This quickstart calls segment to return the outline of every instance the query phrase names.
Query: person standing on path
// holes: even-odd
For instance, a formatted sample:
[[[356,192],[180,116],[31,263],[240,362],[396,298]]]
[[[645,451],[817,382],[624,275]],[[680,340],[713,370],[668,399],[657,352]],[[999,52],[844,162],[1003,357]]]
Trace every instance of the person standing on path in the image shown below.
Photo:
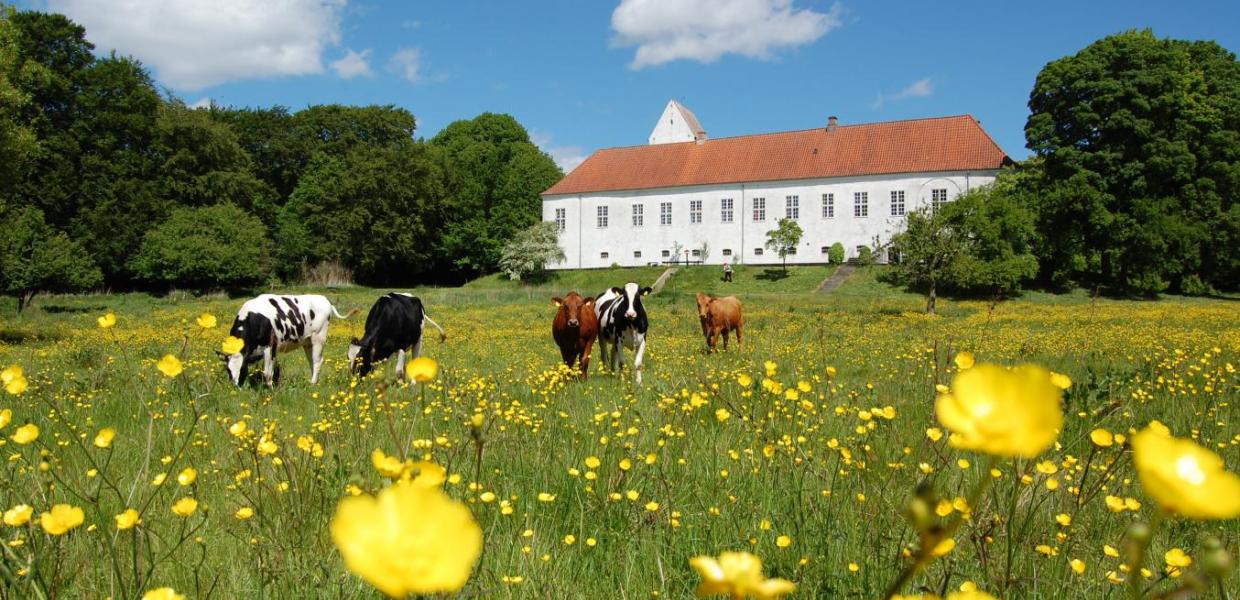
[[[729,262],[725,262],[723,266],[723,282],[733,282],[733,271],[732,267]]]

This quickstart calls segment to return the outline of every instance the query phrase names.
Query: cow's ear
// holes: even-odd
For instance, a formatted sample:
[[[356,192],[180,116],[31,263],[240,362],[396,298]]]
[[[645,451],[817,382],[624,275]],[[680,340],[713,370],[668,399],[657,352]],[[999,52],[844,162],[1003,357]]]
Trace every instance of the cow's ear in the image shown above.
[[[583,305],[588,306],[594,304],[596,298],[592,297],[588,297],[583,300]]]
[[[644,296],[649,294],[653,291],[651,287],[647,286],[642,288],[640,293]]]
[[[551,299],[553,304],[557,307],[560,307],[562,304],[562,299],[558,297],[552,297]]]
[[[623,291],[618,287],[613,287],[612,289],[611,287],[611,292],[618,295],[623,293]]]

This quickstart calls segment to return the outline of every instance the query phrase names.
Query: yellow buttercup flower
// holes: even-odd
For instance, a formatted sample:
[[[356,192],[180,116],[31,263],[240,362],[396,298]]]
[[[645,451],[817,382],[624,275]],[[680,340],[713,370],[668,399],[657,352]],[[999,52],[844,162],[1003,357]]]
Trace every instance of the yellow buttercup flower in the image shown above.
[[[1163,435],[1160,430],[1148,428],[1132,437],[1133,458],[1142,487],[1166,512],[1194,519],[1228,519],[1240,516],[1240,477],[1226,470],[1222,459],[1216,454],[1190,440]]]
[[[93,442],[96,447],[103,449],[109,448],[114,440],[116,433],[114,429],[110,427],[107,427],[100,430],[94,438]]]
[[[113,313],[110,312],[97,318],[97,323],[100,328],[105,329],[113,327],[117,321],[117,316]]]
[[[116,528],[121,531],[131,529],[142,522],[141,521],[138,511],[132,508],[129,508],[119,514],[115,515]]]
[[[1166,564],[1171,567],[1181,568],[1185,568],[1191,565],[1193,561],[1191,557],[1180,548],[1173,548],[1165,553],[1164,558]]]
[[[185,596],[181,594],[176,593],[172,587],[163,587],[148,591],[142,596],[141,600],[185,600]]]
[[[28,383],[20,366],[14,365],[0,371],[0,381],[8,393],[15,395],[21,395],[28,387]]]
[[[204,329],[209,329],[217,326],[217,321],[215,316],[208,313],[204,313],[197,318],[196,322],[198,326]]]
[[[176,377],[183,372],[183,366],[180,360],[171,354],[167,354],[157,362],[157,369],[167,377],[172,378]]]
[[[234,516],[239,520],[247,520],[253,517],[255,511],[250,507],[241,507],[235,512]]]
[[[0,410],[0,429],[2,429],[10,423],[12,419],[12,413],[11,409],[7,409]]]
[[[482,533],[469,510],[461,503],[450,498],[438,488],[399,482],[374,496],[355,496],[342,499],[330,524],[331,535],[348,569],[390,597],[402,598],[410,594],[429,594],[458,591],[467,582],[482,548]]]
[[[1072,384],[1072,379],[1068,376],[1063,374],[1052,372],[1051,377],[1052,384],[1061,389],[1062,390],[1066,390],[1070,388]]]
[[[406,365],[405,370],[407,377],[412,380],[419,383],[424,383],[435,379],[438,372],[438,365],[435,360],[427,357],[419,357],[411,361]]]
[[[970,352],[959,352],[954,358],[954,362],[958,369],[962,371],[973,367],[975,363],[975,356]]]
[[[172,512],[177,515],[183,517],[189,517],[196,511],[198,504],[197,500],[191,497],[183,497],[175,502],[171,508]]]
[[[189,467],[180,472],[177,477],[178,483],[182,486],[187,486],[191,485],[196,481],[197,475],[196,469]]]
[[[724,552],[717,558],[709,556],[697,556],[690,559],[690,565],[699,575],[701,582],[694,593],[700,598],[717,595],[725,595],[735,599],[751,597],[761,600],[775,600],[796,590],[795,583],[782,579],[767,579],[763,576],[761,559],[747,552]]]
[[[47,533],[54,536],[59,536],[81,525],[84,521],[84,514],[83,509],[66,504],[58,504],[53,506],[51,510],[40,515],[40,524]]]
[[[741,374],[737,376],[737,381],[740,386],[747,388],[751,386],[753,382],[752,377],[746,374]]]
[[[268,455],[275,454],[279,448],[275,442],[266,436],[260,438],[256,448],[258,452],[263,455]]]
[[[39,436],[40,431],[37,425],[30,423],[16,429],[11,437],[13,441],[19,444],[28,444],[36,440]]]
[[[1115,442],[1113,434],[1106,429],[1096,428],[1090,432],[1090,438],[1093,444],[1101,448],[1111,447]]]
[[[221,345],[221,350],[224,354],[229,355],[240,353],[244,347],[244,341],[241,339],[230,335],[225,338]]]
[[[29,522],[33,515],[33,508],[25,504],[19,504],[7,510],[3,514],[3,524],[14,527],[23,525]]]
[[[1063,414],[1060,404],[1061,390],[1051,383],[1049,372],[1040,367],[1029,365],[1008,369],[992,364],[980,364],[956,375],[950,392],[939,396],[935,405],[937,418],[954,434],[948,439],[953,447],[979,451],[997,456],[1031,458],[1039,454],[1054,442],[1063,423]]]

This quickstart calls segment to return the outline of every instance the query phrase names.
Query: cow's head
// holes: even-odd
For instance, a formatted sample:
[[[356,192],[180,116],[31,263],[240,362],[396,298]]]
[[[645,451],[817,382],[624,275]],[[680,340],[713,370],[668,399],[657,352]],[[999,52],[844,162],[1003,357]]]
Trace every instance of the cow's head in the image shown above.
[[[579,327],[581,318],[583,311],[589,311],[593,310],[594,297],[583,298],[576,291],[570,291],[564,298],[554,297],[552,299],[553,304],[565,315],[565,321],[568,327]]]
[[[638,284],[634,282],[625,283],[624,289],[616,288],[612,288],[615,293],[622,295],[625,309],[624,316],[629,319],[637,318],[639,310],[643,310],[640,303],[640,297],[651,293],[652,288],[648,287],[642,287]]]
[[[365,345],[362,340],[355,337],[350,342],[348,353],[348,357],[351,367],[351,373],[360,377],[364,377],[372,370],[372,359],[373,353],[370,348]]]
[[[701,320],[705,321],[708,317],[709,307],[714,298],[703,293],[699,292],[696,295],[696,299],[699,317]]]
[[[240,352],[232,354],[227,354],[216,351],[223,361],[230,381],[239,387],[243,384],[246,374],[246,362],[244,354]]]
[[[229,334],[244,341],[244,345],[241,351],[233,354],[226,354],[222,352],[217,352],[223,361],[230,381],[240,388],[246,381],[248,364],[261,357],[263,349],[261,344],[272,344],[274,350],[274,330],[269,320],[264,316],[254,313],[246,313],[237,315]]]

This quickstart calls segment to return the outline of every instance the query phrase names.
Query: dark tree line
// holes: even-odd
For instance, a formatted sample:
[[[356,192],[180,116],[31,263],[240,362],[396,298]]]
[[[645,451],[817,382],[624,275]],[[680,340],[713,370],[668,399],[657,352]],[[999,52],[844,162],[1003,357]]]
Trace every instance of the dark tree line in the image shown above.
[[[539,193],[563,175],[552,160],[532,144],[525,129],[512,117],[490,113],[454,123],[429,141],[415,137],[416,121],[410,111],[393,106],[313,106],[294,112],[283,107],[194,109],[159,91],[145,68],[131,57],[96,55],[84,29],[62,15],[14,10],[0,4],[0,213],[53,241],[48,244],[72,252],[74,268],[35,287],[50,290],[103,284],[122,288],[152,286],[229,287],[297,279],[303,269],[322,262],[339,262],[361,282],[380,284],[460,280],[497,269],[501,243],[541,218]],[[22,245],[0,240],[0,248]]]

